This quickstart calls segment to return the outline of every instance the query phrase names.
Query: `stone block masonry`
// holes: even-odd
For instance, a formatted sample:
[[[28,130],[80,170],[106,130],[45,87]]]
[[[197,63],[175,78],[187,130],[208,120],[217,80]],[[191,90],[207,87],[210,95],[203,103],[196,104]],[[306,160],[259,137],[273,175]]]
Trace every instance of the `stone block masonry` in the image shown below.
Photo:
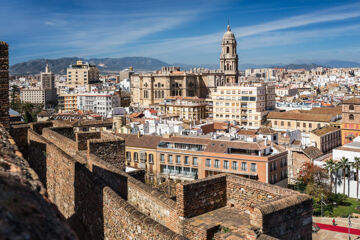
[[[54,205],[44,198],[46,192],[33,169],[31,168],[26,160],[22,158],[16,147],[12,142],[14,142],[5,130],[0,123],[0,217],[0,239],[62,239],[78,239],[76,235],[66,223],[65,219]]]
[[[108,227],[104,231],[105,238],[111,240],[123,239],[126,240],[135,240],[133,239],[142,240],[187,240],[182,236],[177,234],[168,229],[151,218],[138,211],[115,193],[111,188],[107,187],[103,190],[104,206],[104,225]]]
[[[179,216],[190,218],[216,209],[222,207],[226,206],[226,175],[216,175],[218,176],[211,177],[193,182],[182,184],[178,184],[176,187],[177,212]]]
[[[113,139],[103,139],[105,140],[99,139],[94,139],[88,140],[88,155],[92,154],[107,162],[111,164],[120,170],[125,171],[126,166],[125,163],[125,142],[123,139],[119,138],[115,138]]]
[[[76,142],[77,148],[78,151],[83,150],[87,150],[87,140],[92,139],[101,139],[101,132],[76,132],[75,135]]]
[[[10,126],[9,112],[9,75],[8,70],[9,66],[8,49],[8,44],[5,42],[0,41],[0,123],[5,129],[9,130]]]

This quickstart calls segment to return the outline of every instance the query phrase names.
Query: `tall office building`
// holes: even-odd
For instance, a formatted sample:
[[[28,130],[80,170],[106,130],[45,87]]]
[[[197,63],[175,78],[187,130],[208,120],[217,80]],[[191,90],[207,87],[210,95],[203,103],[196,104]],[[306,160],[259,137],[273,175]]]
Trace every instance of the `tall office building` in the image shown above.
[[[67,69],[67,79],[66,86],[71,89],[89,84],[95,83],[99,81],[99,72],[96,66],[88,63],[84,63],[80,60],[75,63],[77,64],[70,65]]]
[[[4,42],[0,41],[0,124],[2,124],[5,128],[9,129],[10,125],[9,120],[9,78],[8,69],[9,65],[8,54],[8,46],[6,42]]]
[[[46,64],[45,71],[40,73],[40,87],[23,89],[20,92],[20,98],[22,102],[27,102],[39,104],[43,104],[45,106],[50,106],[55,104],[57,100],[57,95],[55,85],[55,80],[54,73],[50,72],[48,64]]]

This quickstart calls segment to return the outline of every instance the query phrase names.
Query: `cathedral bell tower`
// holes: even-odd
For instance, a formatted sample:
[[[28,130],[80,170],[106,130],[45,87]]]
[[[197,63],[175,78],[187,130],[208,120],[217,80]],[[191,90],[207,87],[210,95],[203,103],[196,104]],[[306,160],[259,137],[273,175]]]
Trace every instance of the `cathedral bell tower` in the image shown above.
[[[221,71],[225,74],[226,79],[226,83],[237,83],[238,75],[238,61],[237,48],[237,44],[234,33],[232,32],[231,31],[230,25],[227,25],[227,30],[224,34],[221,45],[222,48],[220,58],[220,67]]]

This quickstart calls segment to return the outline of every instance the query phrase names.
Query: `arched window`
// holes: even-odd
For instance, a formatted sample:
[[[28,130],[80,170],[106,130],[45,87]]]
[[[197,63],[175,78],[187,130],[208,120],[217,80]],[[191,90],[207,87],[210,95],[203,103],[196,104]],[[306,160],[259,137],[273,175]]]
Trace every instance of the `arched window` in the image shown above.
[[[161,92],[162,98],[164,98],[164,91]]]
[[[229,47],[226,47],[226,53],[229,53]]]
[[[229,64],[227,64],[226,70],[229,70]]]
[[[349,115],[349,120],[354,120],[354,115],[352,114]]]
[[[231,68],[228,70],[232,70],[231,64],[229,67]]]
[[[155,89],[154,93],[155,91],[155,98],[158,98],[157,91]]]
[[[354,110],[354,105],[350,105],[349,108],[349,110]]]

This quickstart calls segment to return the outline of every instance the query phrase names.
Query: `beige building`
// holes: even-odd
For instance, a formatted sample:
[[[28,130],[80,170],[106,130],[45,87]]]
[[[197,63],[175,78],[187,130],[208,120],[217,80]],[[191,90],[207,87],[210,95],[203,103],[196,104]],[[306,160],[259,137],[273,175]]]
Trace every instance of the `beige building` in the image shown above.
[[[95,83],[100,80],[99,79],[99,72],[96,66],[88,63],[84,63],[80,60],[75,63],[68,68],[67,69],[67,79],[66,86],[71,89],[89,84]]]
[[[161,70],[154,73],[139,73],[131,75],[131,102],[133,106],[142,106],[146,107],[163,102],[165,98],[172,97],[194,97],[205,98],[211,94],[216,88],[217,84],[224,80],[223,74],[219,71],[215,71],[196,69],[186,72],[177,67],[163,67]]]
[[[184,120],[198,120],[205,119],[206,115],[206,104],[204,99],[200,99],[196,97],[172,97],[166,99],[161,103],[153,107],[154,108],[162,113],[166,114],[168,116],[176,116]]]
[[[65,94],[63,95],[62,95],[64,99],[64,111],[72,111],[77,110],[77,96],[79,95],[75,94]]]
[[[222,86],[228,83],[236,83],[238,78],[238,56],[236,50],[236,40],[234,35],[231,30],[229,25],[223,37],[221,45],[220,66],[220,70],[212,70],[196,68],[189,71],[181,71],[179,67],[164,67],[159,71],[152,73],[138,73],[131,75],[131,102],[134,107],[139,106],[147,107],[150,105],[161,103],[165,98],[178,96],[183,97],[191,97],[208,98],[212,92],[216,90],[217,86]]]
[[[275,109],[275,96],[274,87],[261,84],[238,84],[240,85],[224,86],[219,86],[216,91],[212,94],[213,108],[213,117],[214,121],[235,121],[244,126],[260,128],[263,117],[266,115],[267,111]]]
[[[299,130],[303,132],[308,133],[317,128],[320,128],[330,124],[331,123],[337,121],[341,116],[341,108],[328,108],[330,109],[322,108],[314,108],[311,110],[296,110],[285,112],[270,112],[267,117],[267,120],[271,122],[271,125],[273,129],[281,131],[292,130]]]
[[[330,152],[333,149],[341,145],[341,129],[331,126],[324,126],[326,127],[318,128],[310,132],[310,139],[311,143],[315,145],[321,152],[326,153]]]
[[[47,65],[46,63],[45,72],[40,72],[40,87],[35,87],[31,88],[21,89],[20,94],[20,100],[23,102],[33,103],[38,104],[42,104],[45,106],[49,105],[53,105],[56,103],[57,99],[57,95],[55,85],[55,79],[54,75],[49,69],[48,63]]]

